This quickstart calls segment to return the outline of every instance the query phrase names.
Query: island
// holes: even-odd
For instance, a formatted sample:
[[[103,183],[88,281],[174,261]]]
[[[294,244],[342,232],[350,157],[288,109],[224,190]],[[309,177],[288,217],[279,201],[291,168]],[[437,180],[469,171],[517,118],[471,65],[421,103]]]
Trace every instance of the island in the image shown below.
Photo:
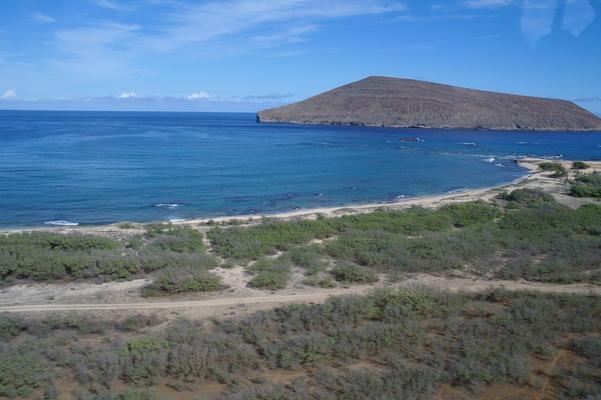
[[[503,130],[557,131],[601,131],[601,119],[570,101],[526,96],[470,89],[417,80],[372,76],[331,90],[299,102],[262,111],[257,114],[257,121],[263,123],[283,123],[376,126],[380,127]]]

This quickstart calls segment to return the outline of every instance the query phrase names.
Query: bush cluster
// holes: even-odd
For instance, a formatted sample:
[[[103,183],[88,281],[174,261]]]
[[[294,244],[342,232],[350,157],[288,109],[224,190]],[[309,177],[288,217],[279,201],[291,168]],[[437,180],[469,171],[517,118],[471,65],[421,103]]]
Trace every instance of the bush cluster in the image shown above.
[[[282,289],[286,287],[291,273],[291,266],[287,261],[281,258],[275,259],[262,259],[255,262],[248,270],[251,273],[255,276],[248,282],[248,286],[256,288],[269,289],[271,290]]]
[[[567,171],[563,166],[562,164],[553,162],[543,162],[539,164],[538,163],[539,170],[543,171],[552,172],[551,177],[556,178],[567,176]]]
[[[550,204],[555,202],[553,196],[541,190],[535,189],[521,188],[523,189],[517,189],[509,193],[505,192],[499,195],[500,199],[510,202],[511,207],[521,206],[526,207],[538,207],[545,204]]]
[[[225,257],[246,257],[263,256],[266,248],[285,252],[277,259],[284,264],[292,264],[304,269],[308,276],[321,274],[322,279],[331,264],[353,264],[379,272],[396,275],[408,272],[443,272],[455,269],[467,270],[474,274],[493,275],[503,279],[524,279],[540,281],[568,282],[581,281],[600,282],[601,255],[601,206],[587,205],[575,210],[561,205],[550,195],[539,190],[519,189],[502,195],[503,206],[480,202],[459,204],[430,210],[416,208],[398,212],[379,211],[374,213],[306,221],[301,225],[294,221],[277,223],[277,230],[300,233],[288,242],[278,235],[265,236],[265,227],[261,225],[226,229],[220,228],[217,235],[209,235],[218,252]],[[219,245],[226,243],[244,243],[245,253],[231,253]],[[274,276],[269,271],[259,279],[258,285],[281,288],[282,284],[273,284]],[[329,239],[320,245],[306,243],[325,236]],[[319,280],[308,280],[314,286]]]
[[[320,218],[316,220],[286,221],[269,221],[248,227],[217,227],[208,232],[208,236],[216,253],[223,257],[232,259],[249,260],[255,259],[281,251],[291,250],[312,240],[330,238],[345,232],[382,230],[399,234],[410,235],[425,231],[448,231],[455,227],[463,227],[491,220],[499,216],[500,211],[492,205],[484,202],[474,202],[445,206],[438,210],[428,210],[416,207],[403,211],[378,211],[366,214],[349,215],[337,218]],[[299,262],[303,256],[299,254],[295,263]]]
[[[351,283],[373,283],[378,281],[378,278],[374,271],[354,264],[343,263],[337,265],[333,268],[331,272],[333,276],[337,281]]]
[[[581,170],[590,168],[590,165],[582,161],[576,161],[572,163],[572,169]]]
[[[201,268],[188,266],[174,267],[162,270],[157,277],[156,276],[151,284],[143,288],[142,294],[146,296],[153,296],[163,294],[173,294],[185,292],[207,292],[219,290],[223,288],[222,282],[220,277]]]
[[[562,295],[495,290],[476,294],[450,294],[421,289],[382,289],[365,296],[334,297],[320,305],[296,305],[259,312],[241,319],[216,320],[211,323],[179,319],[162,328],[125,335],[95,334],[58,324],[52,329],[30,336],[27,331],[17,329],[0,348],[0,386],[3,395],[29,397],[57,373],[73,376],[83,399],[149,398],[154,385],[169,382],[172,388],[210,382],[224,384],[221,399],[263,399],[267,398],[314,399],[432,398],[444,383],[477,398],[479,389],[495,383],[526,384],[532,372],[534,357],[552,358],[560,345],[572,349],[589,362],[562,372],[561,381],[570,384],[561,390],[565,398],[583,398],[599,389],[599,336],[601,321],[598,317],[600,298],[591,296]],[[300,377],[282,387],[270,378],[294,370]],[[146,387],[150,392],[123,397],[124,385]],[[105,337],[103,341],[86,340],[95,337]],[[119,324],[105,323],[111,330]],[[119,387],[119,393],[111,392],[112,387]]]
[[[0,235],[0,286],[24,279],[46,281],[99,278],[105,280],[130,278],[139,274],[167,268],[213,268],[218,265],[217,260],[205,253],[202,234],[194,229],[163,224],[156,224],[148,227],[145,237],[139,236],[130,237],[125,243],[93,235],[46,233],[20,233]]]
[[[575,197],[582,197],[601,198],[601,173],[595,172],[591,174],[582,175],[578,176],[570,185],[570,194]]]

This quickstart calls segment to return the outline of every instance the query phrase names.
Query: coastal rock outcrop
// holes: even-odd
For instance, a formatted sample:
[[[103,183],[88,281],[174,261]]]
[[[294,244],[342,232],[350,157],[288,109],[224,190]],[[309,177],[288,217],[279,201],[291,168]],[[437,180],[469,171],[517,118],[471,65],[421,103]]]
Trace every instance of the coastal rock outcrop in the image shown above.
[[[570,101],[517,95],[477,90],[415,80],[385,77],[368,77],[368,78],[345,85],[296,103],[262,111],[257,114],[257,122],[270,122],[335,125],[357,125],[408,128],[412,127],[427,128],[450,128],[508,130],[573,131],[601,131],[601,119]]]

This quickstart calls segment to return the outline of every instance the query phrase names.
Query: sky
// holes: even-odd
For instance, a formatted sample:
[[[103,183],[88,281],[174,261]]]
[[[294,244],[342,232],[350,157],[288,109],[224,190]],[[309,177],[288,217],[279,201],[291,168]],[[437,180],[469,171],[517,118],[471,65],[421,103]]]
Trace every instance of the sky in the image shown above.
[[[418,79],[472,88],[571,100],[591,111],[601,115],[601,0],[291,0],[1,0],[0,5],[0,109],[193,111],[255,111],[300,100],[346,83],[374,75]]]

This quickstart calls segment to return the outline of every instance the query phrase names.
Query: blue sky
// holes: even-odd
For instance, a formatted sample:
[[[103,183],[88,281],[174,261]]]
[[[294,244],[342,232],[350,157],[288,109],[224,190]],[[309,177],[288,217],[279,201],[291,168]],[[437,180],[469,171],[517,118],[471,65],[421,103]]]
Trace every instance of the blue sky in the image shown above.
[[[426,80],[481,89],[574,100],[583,107],[601,115],[601,0],[461,0],[457,1],[327,0],[229,0],[221,1],[151,0],[3,0],[0,4],[0,109],[176,110],[183,111],[253,111],[302,99],[337,86],[372,75],[382,75]]]

